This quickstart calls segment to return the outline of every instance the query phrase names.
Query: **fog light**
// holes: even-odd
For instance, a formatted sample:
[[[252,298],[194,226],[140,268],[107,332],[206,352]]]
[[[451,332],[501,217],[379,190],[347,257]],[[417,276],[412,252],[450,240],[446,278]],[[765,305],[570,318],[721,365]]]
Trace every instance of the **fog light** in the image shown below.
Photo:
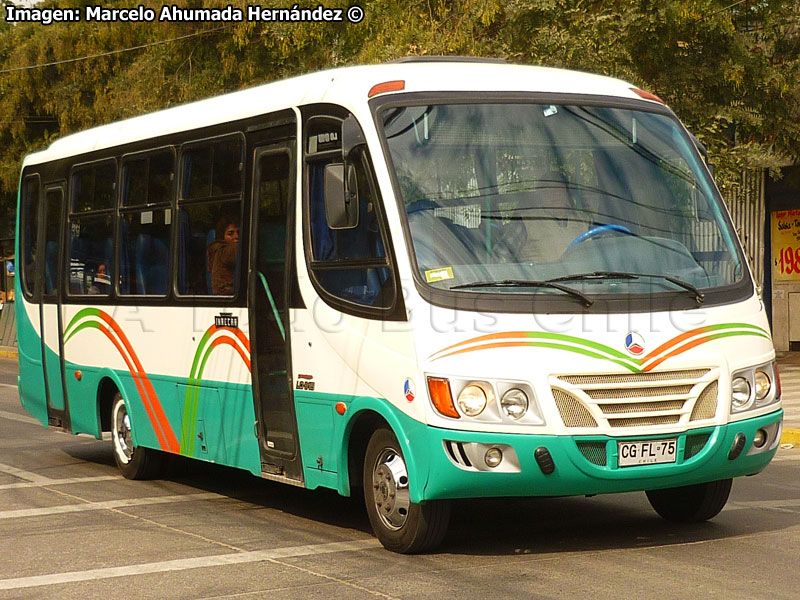
[[[759,401],[765,398],[769,394],[771,387],[771,382],[769,376],[763,371],[758,370],[755,374],[755,390],[756,400]]]
[[[503,454],[501,450],[496,447],[492,447],[486,451],[484,459],[487,466],[491,468],[495,468],[502,462],[503,458]]]
[[[754,436],[753,445],[757,448],[762,448],[767,441],[768,436],[767,432],[763,429],[758,429]]]
[[[742,410],[747,406],[751,398],[751,387],[749,382],[744,377],[738,377],[733,380],[731,386],[731,396],[732,400],[731,405],[734,410]]]

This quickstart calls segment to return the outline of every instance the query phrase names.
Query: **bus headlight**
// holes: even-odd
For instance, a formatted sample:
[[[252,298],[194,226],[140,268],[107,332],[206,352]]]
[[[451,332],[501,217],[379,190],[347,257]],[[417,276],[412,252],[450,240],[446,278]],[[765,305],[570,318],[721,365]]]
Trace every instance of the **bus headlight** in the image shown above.
[[[516,420],[520,419],[527,411],[529,406],[529,400],[525,392],[517,388],[511,388],[504,393],[501,399],[501,407],[506,416]]]
[[[486,386],[479,383],[471,383],[464,387],[458,396],[457,402],[459,407],[464,414],[470,417],[475,417],[481,414],[487,405],[488,397],[491,392],[487,392]]]
[[[732,380],[731,389],[731,406],[734,411],[744,410],[750,402],[751,398],[751,387],[749,381],[743,377],[737,377]]]
[[[763,400],[769,393],[771,388],[771,382],[769,376],[763,370],[756,370],[754,381],[755,385],[755,392],[756,400],[759,401]]]

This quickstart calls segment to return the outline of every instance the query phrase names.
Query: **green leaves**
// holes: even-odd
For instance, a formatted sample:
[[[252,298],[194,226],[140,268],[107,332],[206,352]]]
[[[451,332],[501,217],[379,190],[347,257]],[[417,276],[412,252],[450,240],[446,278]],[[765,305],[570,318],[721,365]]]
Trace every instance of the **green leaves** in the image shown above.
[[[512,62],[578,69],[619,77],[661,96],[708,147],[724,188],[737,182],[741,168],[777,165],[800,156],[800,4],[778,0],[734,4],[727,0],[363,0],[363,23],[189,23],[185,22],[18,24],[0,23],[0,129],[0,198],[14,198],[22,156],[47,145],[53,137],[115,120],[305,72],[344,65],[383,62],[411,54],[454,54],[503,57]],[[221,7],[228,3],[187,0],[179,5],[184,8]],[[57,124],[32,126],[30,117],[55,116]],[[284,0],[264,0],[258,4],[266,8],[291,8]],[[89,5],[89,0],[59,1],[59,8]],[[112,0],[103,6],[130,8],[128,0]],[[159,12],[164,3],[144,0],[142,4]],[[232,7],[246,10],[247,0],[232,0]]]

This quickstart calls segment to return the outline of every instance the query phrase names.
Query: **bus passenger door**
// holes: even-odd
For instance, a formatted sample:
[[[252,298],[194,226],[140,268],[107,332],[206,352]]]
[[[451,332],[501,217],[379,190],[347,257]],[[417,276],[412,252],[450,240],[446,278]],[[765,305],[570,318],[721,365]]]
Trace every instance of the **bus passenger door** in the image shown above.
[[[63,250],[64,206],[65,191],[63,186],[49,186],[45,190],[44,222],[44,235],[39,238],[44,240],[41,249],[44,254],[41,264],[43,269],[42,278],[42,301],[40,305],[40,328],[49,426],[59,427],[69,430],[70,424],[64,378],[63,359],[63,342],[61,334],[63,329],[61,309],[61,294],[64,266]]]
[[[291,256],[294,206],[293,141],[255,148],[251,236],[251,267],[249,275],[249,313],[253,388],[263,473],[300,481],[303,479],[297,432],[297,425],[291,381],[289,312],[287,308],[289,270],[286,258]]]

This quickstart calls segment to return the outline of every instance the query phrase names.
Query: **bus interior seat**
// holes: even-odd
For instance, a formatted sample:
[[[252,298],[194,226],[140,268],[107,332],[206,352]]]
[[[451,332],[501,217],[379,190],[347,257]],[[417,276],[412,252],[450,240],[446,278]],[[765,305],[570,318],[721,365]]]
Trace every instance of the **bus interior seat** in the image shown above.
[[[134,249],[137,292],[143,295],[165,295],[167,290],[167,280],[168,248],[164,241],[149,234],[140,234],[136,239]]]

